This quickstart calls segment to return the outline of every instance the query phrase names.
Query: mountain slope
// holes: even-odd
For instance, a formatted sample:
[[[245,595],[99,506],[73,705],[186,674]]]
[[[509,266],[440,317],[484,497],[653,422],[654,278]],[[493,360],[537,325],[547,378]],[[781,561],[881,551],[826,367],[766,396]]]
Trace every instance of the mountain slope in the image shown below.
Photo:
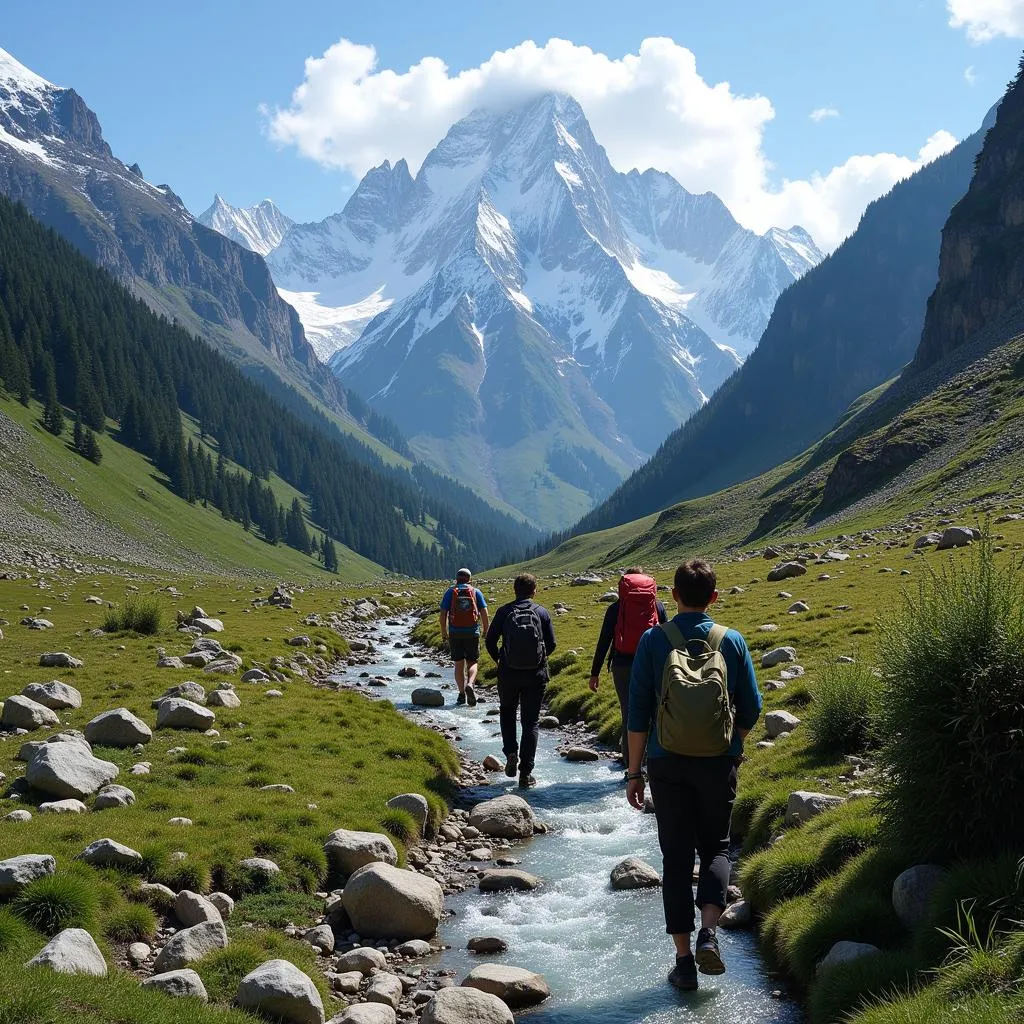
[[[404,161],[368,172],[342,213],[320,224],[294,226],[268,260],[283,295],[296,305],[320,352],[337,349],[330,362],[342,379],[399,423],[419,456],[524,510],[533,520],[549,525],[582,510],[703,401],[739,365],[733,347],[749,351],[781,290],[820,256],[800,229],[759,236],[740,228],[716,196],[692,196],[666,174],[615,172],[577,105],[570,97],[548,94],[506,112],[476,111],[453,126],[413,178]]]
[[[285,233],[295,222],[283,214],[271,200],[266,199],[249,208],[232,207],[218,194],[209,208],[196,218],[198,222],[216,231],[249,250],[265,256],[280,243]]]
[[[686,497],[711,493],[787,460],[822,436],[857,397],[889,378],[913,357],[921,333],[927,297],[935,283],[940,232],[952,206],[965,193],[987,126],[868,206],[855,233],[824,261],[781,295],[757,349],[702,410],[665,440],[654,457],[618,488],[608,501],[582,519],[574,533],[601,529],[654,512]]]

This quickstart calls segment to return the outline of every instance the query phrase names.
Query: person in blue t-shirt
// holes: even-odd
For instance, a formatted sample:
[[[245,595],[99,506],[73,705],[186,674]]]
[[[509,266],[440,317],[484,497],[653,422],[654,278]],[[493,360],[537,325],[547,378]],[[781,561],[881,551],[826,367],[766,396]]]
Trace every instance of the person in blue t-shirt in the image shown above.
[[[485,634],[489,624],[486,601],[481,591],[472,585],[472,575],[469,569],[463,568],[458,571],[455,584],[447,589],[440,603],[440,626],[442,641],[449,644],[451,654],[455,664],[455,677],[458,689],[457,705],[475,706],[477,700],[475,692],[480,646],[481,622]]]
[[[706,611],[718,598],[715,570],[701,559],[683,563],[676,571],[672,594],[678,613],[667,626],[652,627],[642,636],[632,666],[628,710],[628,746],[627,797],[632,807],[644,809],[644,775],[641,768],[645,751],[663,861],[663,898],[667,931],[676,947],[676,963],[667,980],[679,989],[694,990],[698,985],[697,971],[713,975],[725,972],[715,930],[726,903],[731,867],[729,854],[732,810],[745,737],[757,722],[763,709],[754,668],[744,637],[734,630],[719,631],[708,641],[715,623]],[[673,644],[666,630],[674,626],[683,641],[717,643],[726,665],[726,685],[734,711],[732,741],[727,753],[719,756],[685,756],[664,750],[659,741],[656,724],[664,668]],[[691,933],[695,924],[695,905],[700,907],[701,923],[694,954],[691,950]],[[696,852],[700,862],[696,900],[691,885]]]

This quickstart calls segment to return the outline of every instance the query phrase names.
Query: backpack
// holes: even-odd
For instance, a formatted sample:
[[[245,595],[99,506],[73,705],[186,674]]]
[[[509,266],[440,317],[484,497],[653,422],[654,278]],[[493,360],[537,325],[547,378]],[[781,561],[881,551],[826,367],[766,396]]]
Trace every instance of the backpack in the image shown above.
[[[503,629],[502,666],[514,670],[536,670],[542,666],[546,658],[546,648],[544,643],[542,622],[534,602],[517,602],[511,606],[505,620]]]
[[[662,747],[670,753],[698,757],[720,756],[728,752],[733,737],[734,713],[727,685],[727,666],[719,648],[727,632],[725,626],[713,625],[707,639],[687,640],[674,622],[670,621],[661,625],[672,645],[663,670],[661,694],[657,717],[657,737]],[[697,654],[690,654],[692,645],[704,648]]]
[[[614,650],[621,654],[634,655],[641,637],[646,630],[658,624],[657,599],[657,589],[655,580],[648,576],[640,574],[631,574],[621,577],[618,586],[618,614],[614,637]]]
[[[449,627],[458,630],[472,629],[476,627],[479,617],[475,589],[471,584],[455,584],[452,589],[452,598],[449,613]]]

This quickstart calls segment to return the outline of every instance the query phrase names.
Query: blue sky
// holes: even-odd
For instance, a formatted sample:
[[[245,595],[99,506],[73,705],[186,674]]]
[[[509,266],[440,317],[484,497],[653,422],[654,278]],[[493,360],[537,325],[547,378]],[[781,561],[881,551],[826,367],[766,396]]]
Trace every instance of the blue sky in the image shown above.
[[[364,125],[358,130],[311,123],[317,112],[298,110],[299,125],[286,144],[271,141],[260,105],[284,109],[303,78],[305,58],[321,55],[341,38],[375,49],[377,67],[403,72],[427,56],[441,58],[452,76],[485,63],[496,51],[559,37],[619,60],[650,37],[667,37],[696,56],[696,74],[710,85],[728,81],[733,98],[763,96],[775,114],[748,126],[738,104],[735,132],[753,132],[765,179],[757,188],[774,190],[784,178],[810,182],[858,154],[892,153],[912,160],[940,129],[959,139],[974,130],[1016,69],[1020,41],[974,25],[975,35],[996,34],[986,42],[972,41],[964,27],[952,28],[945,0],[863,0],[859,3],[733,0],[708,3],[650,0],[645,3],[566,0],[426,4],[393,0],[385,4],[293,0],[289,3],[179,0],[173,5],[52,0],[45,4],[5,4],[0,45],[49,80],[75,87],[99,116],[108,140],[122,160],[139,162],[148,180],[170,184],[195,212],[207,206],[216,190],[239,206],[270,196],[296,219],[318,219],[340,208],[363,164],[346,162],[344,147],[355,138],[379,141],[381,153],[398,156],[406,137],[412,150],[425,144],[400,124]],[[686,124],[651,127],[667,162],[690,141]],[[614,162],[632,161],[636,137],[619,139],[607,110],[602,117]],[[753,184],[736,181],[716,189],[733,205],[757,205]],[[685,180],[686,161],[668,168],[694,190],[716,184],[714,166]],[[334,139],[334,156],[320,162],[310,157],[312,136]],[[448,100],[443,97],[423,115],[425,133],[442,123]],[[799,189],[776,209],[780,217],[802,209]],[[986,0],[987,7],[1018,8],[1018,0]],[[863,188],[851,190],[846,204],[861,205]],[[969,11],[975,0],[949,0],[952,8]],[[815,108],[838,111],[815,122],[809,116]],[[814,202],[833,202],[823,184]],[[349,116],[345,109],[326,112],[326,119]],[[648,158],[648,148],[640,145],[636,160]]]

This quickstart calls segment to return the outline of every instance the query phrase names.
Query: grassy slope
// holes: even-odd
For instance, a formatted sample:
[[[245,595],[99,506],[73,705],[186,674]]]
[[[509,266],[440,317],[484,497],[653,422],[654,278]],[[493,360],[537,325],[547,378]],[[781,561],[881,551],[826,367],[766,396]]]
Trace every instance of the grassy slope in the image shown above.
[[[138,799],[134,806],[72,818],[36,814],[29,823],[0,823],[2,856],[44,851],[57,857],[59,871],[74,870],[73,859],[93,839],[111,837],[147,854],[149,879],[205,891],[220,887],[241,897],[231,924],[233,962],[215,958],[198,968],[211,992],[228,989],[241,964],[283,955],[316,974],[309,948],[269,930],[242,931],[241,921],[309,923],[323,904],[304,895],[325,882],[322,842],[334,828],[396,830],[396,846],[407,833],[410,821],[386,809],[386,800],[400,792],[423,792],[439,817],[459,763],[441,737],[408,722],[384,702],[371,702],[354,694],[314,688],[308,680],[294,675],[286,683],[274,683],[284,697],[265,697],[266,684],[235,684],[243,705],[239,710],[216,709],[219,738],[179,731],[157,731],[143,753],[97,747],[96,754],[121,766],[118,783],[130,786]],[[63,725],[80,729],[99,712],[124,705],[153,727],[156,715],[149,703],[168,686],[192,677],[211,690],[217,678],[195,671],[156,670],[156,647],[172,653],[188,650],[188,639],[174,630],[173,610],[199,604],[225,622],[224,643],[251,664],[266,665],[273,655],[295,655],[284,639],[297,632],[307,633],[334,657],[345,650],[344,641],[329,629],[303,626],[299,620],[310,612],[336,610],[347,591],[339,586],[297,592],[294,610],[249,607],[252,584],[176,580],[183,597],[174,600],[154,583],[142,584],[143,594],[153,593],[164,610],[164,627],[156,637],[88,634],[103,621],[104,608],[84,603],[90,593],[118,603],[125,595],[124,582],[111,578],[83,579],[69,573],[50,577],[41,591],[34,581],[0,581],[0,615],[10,621],[0,645],[0,698],[19,692],[26,683],[59,676],[83,692],[83,708],[60,713]],[[44,944],[41,935],[21,935],[6,956],[0,920],[0,1022],[48,1022],[69,1019],[70,1007],[95,1009],[99,1021],[195,1022],[240,1021],[244,1016],[187,1006],[187,1016],[174,1016],[171,1001],[138,992],[134,982],[104,986],[95,980],[47,976],[47,985],[18,968]],[[100,936],[123,912],[134,878],[84,869],[103,901],[93,932]],[[284,869],[284,882],[274,894],[254,894],[237,860],[254,855],[270,857]],[[37,667],[42,650],[69,650],[85,662],[81,669],[65,672]],[[18,626],[23,603],[36,612],[45,605],[56,628],[44,633]],[[0,770],[11,783],[25,766],[15,759],[21,742],[0,743]],[[295,794],[263,793],[257,786],[281,782],[294,786]],[[134,776],[126,770],[139,759],[153,762],[150,775]],[[192,828],[167,824],[176,815],[194,819]],[[183,851],[188,857],[179,864],[167,858],[169,851]],[[11,800],[6,811],[32,805]]]
[[[97,467],[69,449],[70,425],[61,440],[39,428],[40,408],[35,402],[26,408],[15,401],[0,397],[0,412],[25,428],[33,442],[33,463],[54,483],[68,491],[99,516],[167,556],[169,565],[180,564],[182,551],[196,553],[212,563],[236,571],[271,573],[324,579],[326,575],[316,561],[282,544],[274,546],[243,530],[240,524],[224,520],[216,509],[187,504],[168,490],[164,479],[145,458],[107,436],[100,438],[104,461]],[[379,565],[338,544],[340,579],[363,580],[382,574]],[[280,500],[288,502],[299,493],[276,477],[271,481]]]

